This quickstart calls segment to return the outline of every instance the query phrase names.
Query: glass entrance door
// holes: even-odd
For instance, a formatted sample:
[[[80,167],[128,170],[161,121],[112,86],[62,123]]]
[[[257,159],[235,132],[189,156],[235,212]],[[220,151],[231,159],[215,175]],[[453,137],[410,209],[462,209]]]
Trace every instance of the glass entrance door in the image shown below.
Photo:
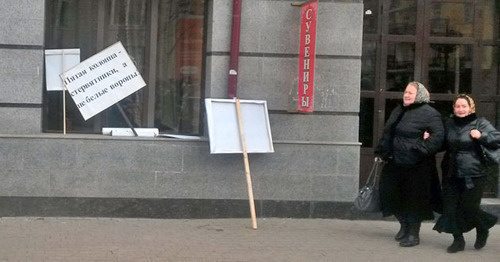
[[[361,90],[360,127],[360,139],[363,144],[362,152],[360,184],[364,183],[368,171],[363,167],[370,167],[373,160],[373,150],[382,134],[385,121],[392,110],[402,101],[403,91],[409,81],[421,81],[431,93],[432,105],[445,116],[452,114],[452,102],[457,93],[470,93],[476,98],[478,115],[485,117],[498,127],[499,75],[499,58],[498,54],[499,42],[498,32],[500,7],[498,1],[484,0],[365,0]],[[494,176],[487,194],[496,195],[498,191],[498,176]]]

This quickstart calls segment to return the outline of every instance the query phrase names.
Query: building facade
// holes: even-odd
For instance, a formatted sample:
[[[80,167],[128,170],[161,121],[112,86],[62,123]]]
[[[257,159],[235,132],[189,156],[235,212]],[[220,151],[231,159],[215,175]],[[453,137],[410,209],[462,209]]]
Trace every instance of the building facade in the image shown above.
[[[249,217],[248,194],[242,154],[210,154],[204,104],[204,98],[227,98],[227,93],[233,14],[233,0],[39,0],[31,1],[5,0],[1,9],[0,42],[0,134],[0,215],[167,217]],[[319,1],[315,69],[315,108],[313,113],[305,114],[294,112],[297,100],[300,9],[287,0],[242,1],[238,80],[238,97],[242,99],[267,100],[275,153],[250,154],[249,159],[257,216],[308,217],[348,216],[352,201],[358,189],[361,145],[359,141],[360,79],[362,64],[363,0]],[[119,102],[130,121],[136,127],[158,128],[162,134],[190,135],[189,139],[105,136],[101,134],[102,127],[127,127],[126,122],[115,105],[84,122],[68,94],[63,98],[63,91],[46,91],[44,50],[79,48],[82,61],[118,41],[122,42],[147,84],[144,88]]]

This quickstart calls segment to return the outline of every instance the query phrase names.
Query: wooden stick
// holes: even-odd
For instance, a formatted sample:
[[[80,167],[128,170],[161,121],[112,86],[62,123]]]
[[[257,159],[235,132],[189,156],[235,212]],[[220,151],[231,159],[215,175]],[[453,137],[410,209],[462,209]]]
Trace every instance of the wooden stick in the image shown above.
[[[66,101],[65,97],[67,88],[66,89],[66,85],[63,80],[63,94],[62,92],[63,100],[63,134],[66,135]],[[62,61],[61,66],[62,64],[62,69],[63,73],[65,71],[64,64],[64,49],[62,49]]]
[[[247,182],[249,198],[251,216],[252,220],[252,225],[253,229],[257,229],[256,215],[255,211],[255,207],[253,194],[251,177],[249,167],[248,155],[247,152],[245,139],[243,129],[243,123],[241,111],[241,107],[239,98],[236,98],[237,113],[240,136],[241,141],[244,160],[245,168],[245,173]]]
[[[63,133],[65,136],[66,132],[66,103],[65,98],[66,90],[66,86],[64,83],[64,89],[62,93],[63,97]]]

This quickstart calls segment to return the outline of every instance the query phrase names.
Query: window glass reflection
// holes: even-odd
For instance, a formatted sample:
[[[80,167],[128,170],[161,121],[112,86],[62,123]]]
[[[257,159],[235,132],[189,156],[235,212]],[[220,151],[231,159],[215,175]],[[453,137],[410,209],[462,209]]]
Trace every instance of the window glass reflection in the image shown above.
[[[171,0],[160,1],[160,16],[158,26],[158,46],[156,102],[155,115],[155,126],[159,128],[161,132],[188,134],[199,134],[201,91],[203,31],[204,11],[204,0],[177,1],[174,5]]]
[[[496,9],[500,7],[500,1],[485,1],[482,6],[482,24],[483,32],[482,36],[483,40],[494,40],[494,38],[495,30],[498,25],[498,20],[497,22],[498,17],[495,17],[495,11],[500,9]]]
[[[373,138],[374,106],[374,98],[361,98],[360,108],[359,121],[359,138],[361,143],[363,147],[373,147]]]
[[[143,0],[136,0],[124,1],[110,0],[108,3],[108,16],[109,18],[108,29],[105,35],[105,45],[108,46],[120,41],[126,49],[128,54],[143,77],[145,76],[146,42],[146,28],[145,24],[147,12],[147,1]],[[125,98],[119,102],[129,120],[134,127],[141,127],[143,122],[143,95],[145,87]],[[115,105],[106,110],[107,125],[111,127],[128,127],[128,124]]]
[[[412,0],[390,0],[389,15],[389,19],[388,30],[389,34],[400,35],[415,35],[416,29],[417,2],[417,1]]]
[[[481,69],[482,86],[480,88],[480,93],[484,95],[496,95],[500,93],[499,91],[500,87],[499,86],[500,76],[498,72],[499,68],[500,58],[500,51],[498,46],[488,45],[490,46],[483,46],[482,50]]]
[[[379,1],[377,0],[365,0],[363,1],[364,5],[363,27],[363,33],[368,34],[373,34],[377,32],[377,29],[379,13],[378,11],[379,9],[378,4],[379,6]]]
[[[415,43],[395,42],[389,42],[387,52],[387,64],[386,87],[386,91],[402,91],[405,89],[408,82],[413,81],[414,76],[415,58]]]
[[[362,54],[361,80],[361,90],[374,90],[375,80],[376,58],[376,51],[377,45],[376,41],[363,41]]]
[[[111,0],[110,5],[110,17],[109,15],[111,25],[144,25],[146,21],[146,0],[135,0],[129,1],[115,0]]]
[[[474,13],[474,7],[472,3],[433,3],[431,10],[431,19],[430,24],[431,28],[430,35],[433,36],[458,37],[472,37],[473,33]]]
[[[95,54],[96,47],[97,25],[97,0],[91,1],[63,0],[55,0],[51,1],[46,1],[46,16],[45,49],[69,49],[76,48],[80,49],[80,57],[82,61]],[[63,92],[55,91],[48,92],[44,90],[44,131],[54,132],[63,130]],[[85,121],[70,95],[66,91],[65,95],[66,119],[66,127],[67,131],[90,132],[94,132],[94,118]]]
[[[429,91],[439,93],[452,93],[456,94],[461,93],[471,93],[472,61],[472,47],[469,45],[441,44],[430,44],[429,61]]]

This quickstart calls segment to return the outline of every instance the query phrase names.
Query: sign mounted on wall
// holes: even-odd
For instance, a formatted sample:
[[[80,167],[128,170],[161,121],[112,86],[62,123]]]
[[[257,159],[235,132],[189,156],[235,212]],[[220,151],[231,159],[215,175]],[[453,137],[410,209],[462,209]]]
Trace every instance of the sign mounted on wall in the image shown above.
[[[299,66],[298,101],[297,110],[303,112],[313,112],[314,104],[314,72],[316,49],[316,30],[318,7],[318,1],[314,1],[301,5],[301,22],[300,39],[299,62]]]
[[[61,77],[77,107],[85,120],[88,119],[130,95],[146,85],[142,77],[135,66],[121,42],[118,42],[89,58],[62,74]]]

